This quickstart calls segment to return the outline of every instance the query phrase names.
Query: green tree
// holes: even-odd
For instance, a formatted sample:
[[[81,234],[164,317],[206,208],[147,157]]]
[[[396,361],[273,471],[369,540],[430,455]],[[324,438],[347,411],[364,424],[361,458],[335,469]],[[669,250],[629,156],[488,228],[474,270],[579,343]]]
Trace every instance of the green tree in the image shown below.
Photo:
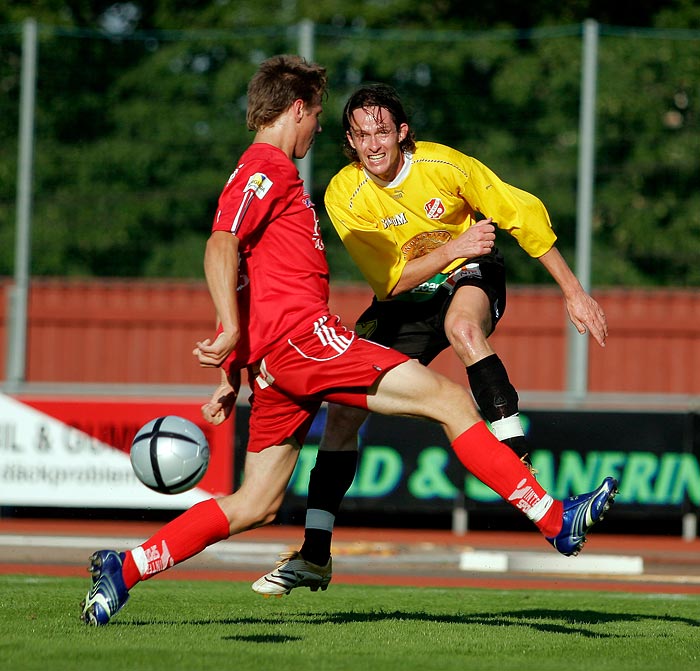
[[[201,256],[220,189],[252,136],[245,128],[245,85],[261,58],[297,49],[296,23],[303,17],[316,21],[315,58],[328,67],[331,83],[321,134],[313,150],[313,183],[308,185],[321,215],[334,279],[360,279],[322,211],[323,187],[344,162],[340,118],[346,96],[361,81],[380,80],[394,84],[406,100],[418,138],[443,142],[481,159],[507,181],[539,195],[549,207],[562,251],[572,260],[574,246],[582,19],[591,16],[601,21],[593,281],[598,285],[699,285],[700,238],[696,190],[699,141],[697,92],[700,34],[680,28],[700,28],[700,13],[690,0],[637,2],[631,15],[627,3],[553,2],[503,2],[469,14],[459,0],[384,0],[281,0],[265,3],[218,1],[100,2],[48,0],[7,4],[0,9],[0,114],[0,274],[12,273],[20,56],[19,21],[32,15],[40,21],[32,272],[39,275],[201,277]],[[503,235],[511,283],[549,282],[545,272]],[[655,33],[612,27],[626,24],[630,15],[638,27],[656,28]]]

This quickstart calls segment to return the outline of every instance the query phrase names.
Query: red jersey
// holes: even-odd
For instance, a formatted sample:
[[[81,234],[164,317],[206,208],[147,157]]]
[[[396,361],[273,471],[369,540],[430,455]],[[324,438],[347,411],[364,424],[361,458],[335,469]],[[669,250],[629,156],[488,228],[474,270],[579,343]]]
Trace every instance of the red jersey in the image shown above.
[[[273,347],[301,325],[328,311],[329,287],[329,272],[318,220],[312,203],[294,163],[279,148],[263,143],[254,143],[244,152],[221,194],[212,230],[229,231],[239,239],[239,271],[238,304],[240,316],[241,338],[226,365],[235,370],[258,361]]]

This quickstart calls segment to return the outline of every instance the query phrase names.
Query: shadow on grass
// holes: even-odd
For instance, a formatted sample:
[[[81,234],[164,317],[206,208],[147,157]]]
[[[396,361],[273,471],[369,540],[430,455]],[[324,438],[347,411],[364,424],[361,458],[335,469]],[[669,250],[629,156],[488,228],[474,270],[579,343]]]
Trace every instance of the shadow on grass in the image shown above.
[[[424,612],[387,611],[363,612],[344,611],[338,612],[285,614],[284,624],[313,625],[371,623],[399,621],[502,627],[512,626],[527,627],[539,632],[567,634],[595,638],[629,638],[618,634],[609,634],[591,629],[590,625],[660,621],[667,623],[672,622],[700,628],[700,620],[667,615],[659,616],[629,613],[614,613],[586,610],[527,609],[504,613],[437,614]],[[204,620],[192,620],[174,621],[166,620],[115,622],[119,627],[187,624],[194,626],[225,625],[280,625],[281,619],[271,617],[241,617]],[[246,640],[258,642],[282,643],[291,640],[299,640],[294,637],[268,635],[264,636],[231,636],[226,638],[232,640]]]
[[[275,643],[284,643],[304,640],[304,637],[300,636],[276,635],[235,635],[231,636],[226,636],[222,637],[222,640],[233,641],[268,644]]]

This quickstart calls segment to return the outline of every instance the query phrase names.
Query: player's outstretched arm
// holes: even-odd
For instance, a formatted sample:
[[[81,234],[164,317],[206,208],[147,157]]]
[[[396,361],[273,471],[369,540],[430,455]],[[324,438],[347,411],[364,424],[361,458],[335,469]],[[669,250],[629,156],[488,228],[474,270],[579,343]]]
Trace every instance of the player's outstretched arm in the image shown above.
[[[565,299],[567,312],[572,323],[581,334],[589,333],[601,347],[605,346],[608,333],[608,327],[606,317],[602,308],[584,289],[556,247],[553,247],[543,255],[539,259],[560,287]]]

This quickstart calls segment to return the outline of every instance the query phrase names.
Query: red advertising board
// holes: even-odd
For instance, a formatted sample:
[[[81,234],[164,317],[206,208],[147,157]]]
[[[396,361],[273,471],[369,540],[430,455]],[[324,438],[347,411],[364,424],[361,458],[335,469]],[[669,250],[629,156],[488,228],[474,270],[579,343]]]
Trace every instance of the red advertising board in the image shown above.
[[[21,397],[22,402],[125,453],[129,453],[132,440],[139,429],[150,420],[165,415],[176,415],[192,421],[202,429],[210,445],[210,462],[207,472],[197,487],[217,496],[228,494],[233,490],[233,467],[234,417],[216,428],[204,421],[200,412],[201,399],[164,399],[111,397],[95,398],[77,397],[71,398]]]

